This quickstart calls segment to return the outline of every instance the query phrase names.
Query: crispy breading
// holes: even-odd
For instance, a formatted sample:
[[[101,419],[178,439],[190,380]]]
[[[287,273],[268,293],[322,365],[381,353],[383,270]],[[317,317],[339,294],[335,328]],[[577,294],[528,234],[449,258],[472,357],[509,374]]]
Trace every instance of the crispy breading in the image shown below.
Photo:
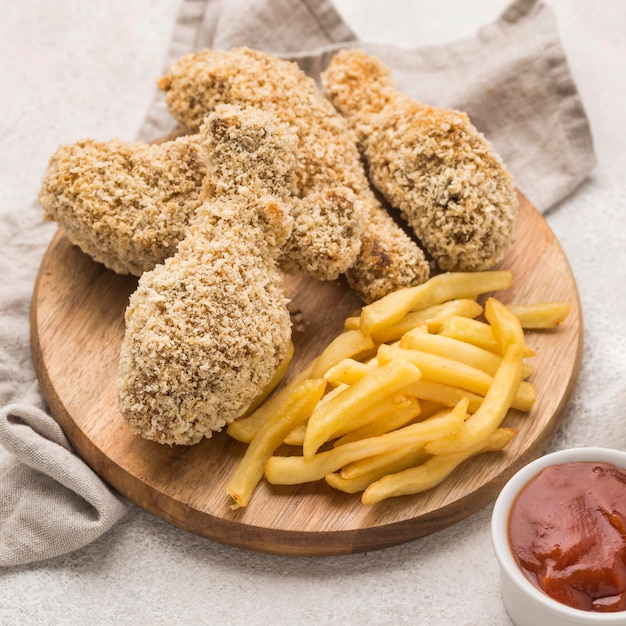
[[[141,274],[174,253],[201,201],[199,197],[206,171],[206,156],[197,136],[187,136],[158,145],[148,145],[137,142],[83,140],[58,148],[51,158],[44,174],[39,199],[47,219],[57,221],[71,241],[94,259],[120,274]]]
[[[511,175],[484,136],[473,126],[466,113],[424,105],[399,92],[388,69],[378,58],[355,49],[339,51],[333,58],[321,78],[325,94],[348,121],[355,132],[372,182],[392,206],[399,209],[426,250],[442,270],[469,271],[488,269],[501,260],[513,239],[518,200]]]
[[[356,145],[355,138],[345,121],[321,95],[315,82],[292,63],[264,53],[242,47],[228,51],[204,50],[186,55],[173,64],[159,82],[171,114],[187,132],[196,132],[206,115],[222,102],[259,106],[274,113],[295,130],[298,138],[296,174],[294,193],[301,201],[294,206],[294,230],[281,257],[281,265],[287,273],[311,275],[323,279],[332,279],[345,272],[352,287],[364,301],[369,302],[395,289],[424,282],[430,273],[422,250],[396,224],[382,207],[370,188]],[[367,241],[359,258],[362,239]]]
[[[367,305],[400,288],[419,285],[427,281],[430,276],[431,268],[422,250],[397,224],[387,211],[379,203],[371,205],[365,230],[361,239],[361,250],[355,262],[346,273],[347,282]]]
[[[126,331],[121,351],[118,384],[118,405],[134,433],[165,444],[193,444],[241,416],[269,382],[291,344],[291,321],[276,259],[291,231],[290,192],[295,163],[295,137],[287,125],[279,123],[270,113],[223,104],[210,115],[199,131],[209,158],[207,183],[201,204],[187,234],[174,255],[141,276],[137,290],[132,294],[126,313]]]

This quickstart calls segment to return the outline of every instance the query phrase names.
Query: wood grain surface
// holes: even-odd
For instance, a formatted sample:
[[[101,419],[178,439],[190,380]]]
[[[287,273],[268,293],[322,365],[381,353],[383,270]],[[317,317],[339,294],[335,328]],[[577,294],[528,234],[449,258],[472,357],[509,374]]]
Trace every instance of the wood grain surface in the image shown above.
[[[500,267],[514,271],[513,288],[495,295],[505,302],[568,301],[572,306],[571,314],[555,331],[527,333],[527,343],[536,351],[531,378],[539,398],[529,415],[511,411],[503,424],[519,431],[505,451],[483,455],[463,463],[441,486],[421,495],[393,498],[372,506],[362,506],[359,496],[336,492],[322,482],[296,486],[271,486],[263,481],[246,509],[233,510],[224,487],[246,447],[222,432],[192,447],[168,447],[133,436],[117,409],[115,386],[126,304],[137,283],[136,278],[117,275],[91,260],[57,231],[40,266],[31,308],[31,340],[34,363],[47,404],[80,456],[111,486],[140,507],[181,528],[214,541],[256,551],[287,555],[318,556],[363,552],[413,540],[452,525],[493,501],[506,480],[520,467],[541,454],[563,419],[579,372],[582,352],[582,315],[575,281],[566,257],[546,222],[522,194],[516,240]],[[362,305],[342,280],[323,284],[309,279],[286,277],[287,290],[303,314],[304,330],[294,332],[295,355],[289,377],[322,349],[341,329],[344,319]]]

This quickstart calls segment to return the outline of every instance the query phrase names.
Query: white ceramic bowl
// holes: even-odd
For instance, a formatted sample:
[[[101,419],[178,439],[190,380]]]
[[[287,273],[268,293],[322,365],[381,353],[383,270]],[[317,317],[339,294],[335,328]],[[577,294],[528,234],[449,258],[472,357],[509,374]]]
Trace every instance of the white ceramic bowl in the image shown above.
[[[505,485],[495,503],[491,523],[491,533],[494,550],[500,567],[502,596],[506,609],[516,626],[564,626],[568,625],[607,626],[626,625],[626,611],[608,613],[592,612],[571,608],[553,599],[533,585],[521,571],[511,550],[507,531],[509,511],[519,491],[535,476],[543,469],[549,466],[572,462],[587,461],[609,463],[626,469],[626,452],[617,450],[593,447],[562,450],[543,456],[520,469]]]

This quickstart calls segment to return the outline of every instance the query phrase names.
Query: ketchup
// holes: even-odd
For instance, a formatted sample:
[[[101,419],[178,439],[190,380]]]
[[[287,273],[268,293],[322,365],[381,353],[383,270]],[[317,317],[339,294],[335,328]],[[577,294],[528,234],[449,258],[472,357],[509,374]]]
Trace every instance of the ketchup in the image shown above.
[[[509,518],[509,542],[521,569],[531,582],[556,600],[571,607],[588,611],[609,612],[626,610],[626,471],[611,464],[588,462],[573,462],[546,468],[526,485],[514,501]]]

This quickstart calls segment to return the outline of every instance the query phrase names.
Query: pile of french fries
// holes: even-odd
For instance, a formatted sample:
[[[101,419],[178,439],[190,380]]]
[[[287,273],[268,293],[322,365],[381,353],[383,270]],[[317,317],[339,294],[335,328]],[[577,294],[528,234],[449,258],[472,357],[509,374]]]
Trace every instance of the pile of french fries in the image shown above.
[[[346,319],[345,328],[308,367],[244,417],[229,425],[227,433],[249,446],[225,488],[234,501],[233,508],[246,507],[262,478],[277,486],[323,480],[336,489],[349,493],[360,493],[363,504],[372,504],[390,497],[423,492],[441,483],[462,463],[474,455],[503,449],[517,432],[501,425],[510,408],[529,412],[535,400],[535,387],[527,380],[533,369],[524,360],[534,354],[526,345],[524,329],[551,329],[566,318],[571,308],[565,302],[512,306],[489,296],[481,306],[479,296],[509,288],[514,280],[509,270],[468,273],[443,273],[418,286],[397,291],[363,308],[359,316]],[[279,456],[275,452],[286,443],[294,453]]]

